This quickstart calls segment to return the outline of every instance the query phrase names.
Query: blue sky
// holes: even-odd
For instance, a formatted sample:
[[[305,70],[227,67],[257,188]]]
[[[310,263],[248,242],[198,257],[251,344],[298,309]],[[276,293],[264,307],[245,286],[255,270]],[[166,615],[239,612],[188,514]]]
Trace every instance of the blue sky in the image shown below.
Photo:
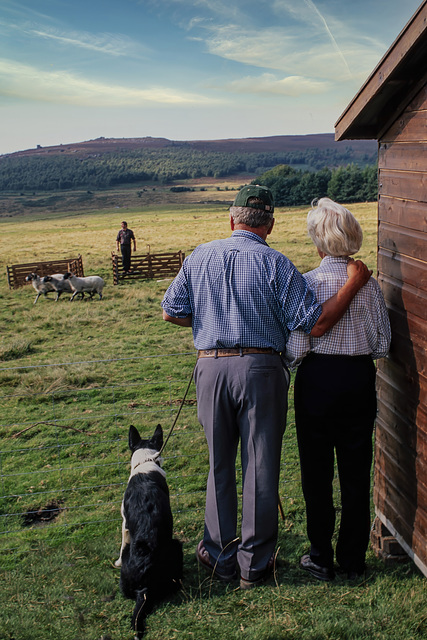
[[[420,0],[225,0],[25,0],[0,0],[0,154],[34,147],[82,141],[99,137],[164,137],[176,140],[216,139],[333,132],[334,123],[420,4]]]

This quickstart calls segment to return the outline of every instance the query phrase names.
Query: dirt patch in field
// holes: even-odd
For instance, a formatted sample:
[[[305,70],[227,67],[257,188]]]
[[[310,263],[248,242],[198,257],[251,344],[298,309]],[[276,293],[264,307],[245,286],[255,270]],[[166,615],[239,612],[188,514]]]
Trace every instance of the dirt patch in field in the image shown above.
[[[23,526],[27,527],[40,526],[44,526],[57,518],[63,509],[61,501],[53,500],[44,506],[37,506],[29,508],[22,516],[23,520]]]

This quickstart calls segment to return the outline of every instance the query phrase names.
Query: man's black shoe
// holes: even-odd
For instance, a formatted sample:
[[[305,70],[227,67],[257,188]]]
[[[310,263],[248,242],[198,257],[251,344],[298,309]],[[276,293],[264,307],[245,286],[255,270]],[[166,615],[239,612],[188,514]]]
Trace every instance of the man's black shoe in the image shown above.
[[[300,567],[307,571],[317,579],[323,581],[330,581],[334,579],[335,575],[333,568],[327,567],[323,567],[315,563],[311,560],[310,555],[307,554],[301,557],[300,563]]]

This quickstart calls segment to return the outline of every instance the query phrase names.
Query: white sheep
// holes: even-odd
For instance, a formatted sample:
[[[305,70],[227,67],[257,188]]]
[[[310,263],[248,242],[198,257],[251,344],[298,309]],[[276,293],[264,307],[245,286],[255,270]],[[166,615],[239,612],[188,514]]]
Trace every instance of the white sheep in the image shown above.
[[[25,281],[31,282],[34,288],[37,292],[37,295],[35,299],[34,304],[35,304],[42,293],[45,297],[48,292],[56,291],[51,281],[45,281],[45,278],[42,278],[35,273],[31,273],[25,277]],[[51,277],[57,280],[62,279],[63,275],[61,274],[55,274]]]
[[[101,277],[97,276],[78,277],[71,273],[67,272],[63,277],[64,280],[69,280],[73,293],[70,299],[71,302],[78,293],[86,292],[89,293],[91,300],[95,293],[98,293],[100,299],[102,299],[102,293],[105,282]]]
[[[63,278],[63,274],[55,274],[53,275],[49,275],[42,278],[42,283],[49,283],[57,293],[55,300],[56,302],[60,296],[64,291],[70,293],[74,293],[69,280]],[[84,297],[84,293],[82,292],[80,297]]]

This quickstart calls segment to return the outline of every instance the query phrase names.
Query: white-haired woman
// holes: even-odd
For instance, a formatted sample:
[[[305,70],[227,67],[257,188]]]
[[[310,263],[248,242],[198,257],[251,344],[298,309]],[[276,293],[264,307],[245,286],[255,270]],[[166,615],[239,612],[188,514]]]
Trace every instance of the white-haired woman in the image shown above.
[[[299,450],[303,491],[306,504],[307,532],[311,544],[310,553],[302,557],[300,566],[318,579],[328,581],[334,578],[334,553],[332,542],[335,525],[335,511],[333,501],[334,457],[336,453],[341,493],[341,519],[335,553],[338,564],[351,580],[365,572],[365,554],[369,543],[370,523],[370,479],[372,460],[372,434],[376,411],[375,368],[373,360],[386,355],[390,345],[390,324],[384,300],[378,283],[372,278],[356,295],[345,314],[337,324],[319,339],[298,331],[292,333],[287,345],[286,358],[291,368],[298,366],[294,391],[296,426]],[[363,235],[360,225],[349,210],[327,198],[323,198],[313,205],[307,217],[307,228],[322,260],[319,267],[303,275],[320,303],[336,293],[347,279],[347,263],[361,247]]]

